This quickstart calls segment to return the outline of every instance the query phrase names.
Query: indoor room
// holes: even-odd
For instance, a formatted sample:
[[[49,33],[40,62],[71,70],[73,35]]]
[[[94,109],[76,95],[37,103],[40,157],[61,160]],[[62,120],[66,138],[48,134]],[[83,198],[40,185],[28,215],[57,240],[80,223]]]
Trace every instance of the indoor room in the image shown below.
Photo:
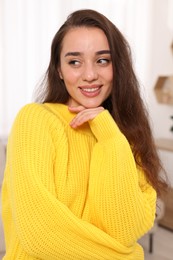
[[[88,9],[92,9],[106,16],[118,29],[122,33],[129,44],[131,51],[132,64],[140,87],[140,94],[148,112],[148,119],[154,140],[154,145],[163,168],[159,174],[163,174],[164,181],[168,184],[167,192],[161,191],[161,196],[157,198],[156,216],[152,226],[141,236],[138,242],[142,246],[146,260],[173,260],[173,159],[173,0],[101,0],[97,1],[85,0],[0,0],[0,7],[0,125],[0,193],[3,184],[5,167],[7,162],[7,145],[9,136],[15,119],[20,109],[26,105],[34,102],[40,86],[44,87],[43,82],[49,63],[52,40],[55,34],[66,19],[68,15],[77,10]],[[4,229],[2,221],[2,198],[0,204],[0,260],[5,254],[5,246]],[[85,96],[95,97],[90,93],[96,88],[94,84],[93,87],[86,91]],[[27,258],[30,259],[52,259],[45,254],[37,258]],[[15,201],[14,197],[10,197],[9,204]],[[98,160],[98,168],[101,168],[101,164]],[[13,217],[15,218],[17,214],[15,210]],[[139,118],[134,113],[133,118]],[[64,259],[62,258],[57,258],[52,256],[53,259]],[[45,140],[45,145],[50,141]],[[7,256],[4,260],[11,259]],[[89,123],[93,119],[88,118]],[[13,187],[13,183],[9,182],[11,186]],[[15,140],[13,144],[18,144]],[[167,173],[165,178],[164,171]],[[52,189],[51,185],[47,188]],[[4,217],[6,213],[4,208]],[[51,191],[52,195],[55,191]]]

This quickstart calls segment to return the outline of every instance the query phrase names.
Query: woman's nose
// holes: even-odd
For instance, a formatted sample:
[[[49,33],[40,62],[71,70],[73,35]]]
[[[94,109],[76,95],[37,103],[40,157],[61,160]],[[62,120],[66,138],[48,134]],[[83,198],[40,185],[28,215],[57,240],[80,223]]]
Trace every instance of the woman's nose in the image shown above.
[[[97,69],[94,65],[95,64],[86,64],[83,71],[83,77],[82,77],[84,81],[93,81],[97,79],[98,78],[98,74]]]

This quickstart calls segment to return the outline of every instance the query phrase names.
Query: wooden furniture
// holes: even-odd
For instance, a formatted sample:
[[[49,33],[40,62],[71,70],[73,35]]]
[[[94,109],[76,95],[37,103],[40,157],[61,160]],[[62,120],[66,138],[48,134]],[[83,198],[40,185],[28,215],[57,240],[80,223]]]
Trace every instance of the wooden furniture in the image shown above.
[[[159,138],[160,139],[156,139],[155,142],[157,148],[161,150],[163,150],[173,152],[173,139]]]
[[[158,103],[173,105],[173,75],[160,75],[157,79],[155,84],[154,89],[155,96],[157,100]],[[170,47],[173,53],[173,41]]]
[[[173,75],[169,75],[171,76],[159,76],[156,82],[154,89],[155,95],[158,102],[158,103],[167,104],[173,105]]]
[[[163,227],[173,231],[173,187],[170,187],[169,191],[165,194],[163,195],[162,199],[165,205],[165,211],[164,215],[158,222],[159,225]],[[155,140],[155,141],[157,149],[165,151],[172,153],[173,153],[173,139],[169,139],[162,138]],[[172,178],[173,173],[173,162],[172,164],[172,172],[167,173],[172,175],[171,176]],[[169,175],[168,178],[169,180]]]

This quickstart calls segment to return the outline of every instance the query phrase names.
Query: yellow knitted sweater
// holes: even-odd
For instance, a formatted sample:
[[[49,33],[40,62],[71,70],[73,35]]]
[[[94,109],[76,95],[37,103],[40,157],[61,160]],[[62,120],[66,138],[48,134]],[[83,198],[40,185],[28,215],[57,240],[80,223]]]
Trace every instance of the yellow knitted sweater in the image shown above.
[[[2,194],[3,216],[6,244],[6,254],[4,260],[42,259],[47,260],[129,260],[143,260],[143,249],[136,241],[152,227],[155,214],[156,192],[146,181],[143,172],[137,169],[131,149],[125,137],[118,128],[115,122],[107,110],[103,111],[93,120],[76,129],[72,129],[69,123],[75,115],[69,111],[67,106],[62,104],[32,104],[24,106],[18,114],[9,137],[7,152],[7,160]]]

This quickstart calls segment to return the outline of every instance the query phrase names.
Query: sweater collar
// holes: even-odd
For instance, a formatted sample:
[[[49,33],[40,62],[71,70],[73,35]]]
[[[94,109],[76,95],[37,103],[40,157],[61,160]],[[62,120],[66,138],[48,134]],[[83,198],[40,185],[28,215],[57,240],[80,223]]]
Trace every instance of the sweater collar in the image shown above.
[[[45,103],[45,106],[49,107],[49,109],[53,111],[56,114],[60,116],[63,120],[64,122],[64,119],[67,123],[71,123],[69,122],[74,118],[76,114],[75,113],[71,113],[69,110],[67,105],[60,103]]]

